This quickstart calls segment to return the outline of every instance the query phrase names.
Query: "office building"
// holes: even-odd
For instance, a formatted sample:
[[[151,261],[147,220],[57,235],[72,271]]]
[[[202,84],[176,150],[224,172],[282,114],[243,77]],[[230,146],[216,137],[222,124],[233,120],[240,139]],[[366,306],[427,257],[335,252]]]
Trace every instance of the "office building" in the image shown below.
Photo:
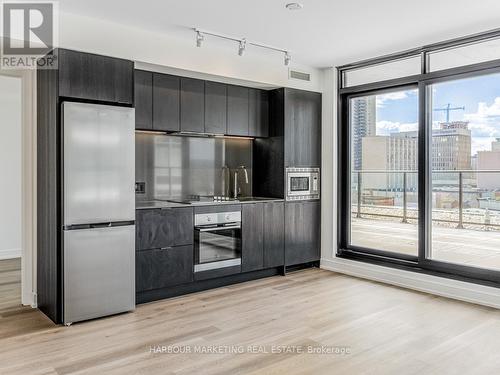
[[[362,167],[362,158],[363,138],[377,135],[376,134],[376,96],[367,96],[354,99],[351,106],[351,122],[353,130],[352,135],[352,158],[353,168],[359,171]]]

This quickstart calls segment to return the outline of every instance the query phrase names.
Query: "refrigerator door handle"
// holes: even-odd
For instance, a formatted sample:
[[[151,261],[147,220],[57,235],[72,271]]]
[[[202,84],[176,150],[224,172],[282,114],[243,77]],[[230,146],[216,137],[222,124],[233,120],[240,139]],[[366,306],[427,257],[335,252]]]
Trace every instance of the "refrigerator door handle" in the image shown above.
[[[135,225],[135,221],[131,220],[131,221],[109,222],[99,223],[81,224],[69,225],[63,226],[63,230],[70,230],[91,229],[107,228],[114,227],[118,227],[122,226]]]
[[[105,223],[93,224],[90,225],[90,228],[94,229],[101,228],[107,228],[112,227],[112,223],[110,221],[109,223]]]

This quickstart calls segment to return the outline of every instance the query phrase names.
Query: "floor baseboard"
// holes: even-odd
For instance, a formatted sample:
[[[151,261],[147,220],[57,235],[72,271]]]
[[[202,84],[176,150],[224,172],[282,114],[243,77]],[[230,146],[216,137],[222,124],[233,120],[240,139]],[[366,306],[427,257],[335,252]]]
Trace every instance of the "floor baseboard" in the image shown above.
[[[326,259],[321,259],[321,268],[327,270],[367,279],[407,288],[458,300],[500,309],[500,289],[451,279],[417,273],[355,261],[347,259],[335,258],[334,260]]]

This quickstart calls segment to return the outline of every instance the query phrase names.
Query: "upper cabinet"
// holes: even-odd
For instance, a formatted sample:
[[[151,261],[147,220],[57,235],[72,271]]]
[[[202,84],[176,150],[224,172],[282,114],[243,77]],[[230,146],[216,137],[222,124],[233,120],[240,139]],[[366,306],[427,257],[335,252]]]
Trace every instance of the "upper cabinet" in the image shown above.
[[[284,116],[285,138],[285,167],[321,167],[321,118],[322,98],[320,93],[285,88],[284,91]]]
[[[180,77],[164,74],[153,73],[153,129],[163,131],[180,131]]]
[[[227,85],[221,83],[206,81],[205,84],[205,132],[215,134],[227,134]]]
[[[268,92],[263,90],[255,89],[249,89],[249,136],[254,137],[269,137],[269,109]]]
[[[245,136],[265,138],[269,136],[269,96],[267,91],[263,90],[227,84],[165,74],[136,70],[135,75],[135,91],[136,129],[172,132],[189,132],[238,136]]]
[[[63,49],[58,49],[59,79],[59,96],[63,97],[130,105],[134,105],[134,64],[132,61]]]
[[[153,127],[153,75],[151,72],[136,70],[134,78],[135,92],[134,91],[135,100],[134,98],[135,106],[135,121],[137,129],[151,130]]]
[[[249,134],[249,89],[245,87],[229,85],[227,87],[227,135],[248,136]]]
[[[205,117],[205,81],[191,78],[182,77],[180,80],[181,85],[180,92],[180,109],[181,131],[203,133],[205,124],[204,115]]]

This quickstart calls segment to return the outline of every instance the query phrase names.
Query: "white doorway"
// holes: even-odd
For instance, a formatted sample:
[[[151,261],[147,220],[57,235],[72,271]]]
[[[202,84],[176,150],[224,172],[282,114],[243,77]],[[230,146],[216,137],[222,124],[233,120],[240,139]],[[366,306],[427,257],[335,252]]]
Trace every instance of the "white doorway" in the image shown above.
[[[22,114],[22,77],[0,75],[0,125],[1,129],[0,146],[0,171],[1,175],[0,182],[0,260],[21,258],[22,238],[21,220],[22,210]]]
[[[35,305],[35,286],[34,282],[36,273],[34,262],[36,233],[35,232],[36,224],[34,204],[36,200],[35,185],[36,178],[35,171],[36,160],[35,123],[36,116],[35,101],[35,72],[29,71],[9,71],[1,70],[0,75],[0,126],[1,130],[0,145],[0,308],[7,308],[11,309],[22,305]]]
[[[0,311],[11,310],[21,305],[21,267],[22,245],[22,77],[0,75],[0,199]]]

